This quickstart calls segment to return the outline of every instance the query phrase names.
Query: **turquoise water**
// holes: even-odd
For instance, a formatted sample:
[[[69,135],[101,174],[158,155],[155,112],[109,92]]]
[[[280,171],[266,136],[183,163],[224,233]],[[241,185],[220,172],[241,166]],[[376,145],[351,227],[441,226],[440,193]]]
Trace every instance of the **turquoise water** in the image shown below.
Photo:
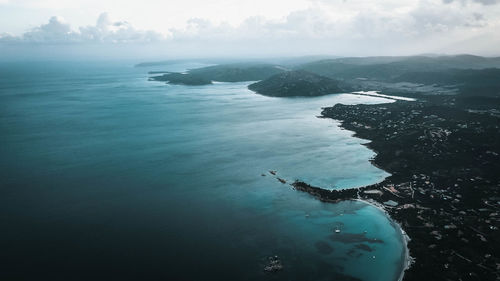
[[[339,129],[337,121],[317,118],[323,107],[339,104],[391,102],[383,98],[342,94],[316,98],[271,98],[258,95],[246,89],[247,83],[217,83],[213,85],[191,87],[147,81],[147,69],[131,67],[129,63],[86,63],[13,63],[0,65],[0,152],[1,200],[0,208],[1,248],[0,279],[16,277],[16,280],[111,280],[332,280],[342,280],[348,276],[365,280],[395,280],[400,274],[403,250],[400,232],[380,210],[361,202],[348,201],[335,204],[322,203],[279,182],[267,172],[276,169],[278,176],[290,182],[296,179],[327,188],[355,187],[381,181],[388,174],[368,163],[374,153],[361,145],[365,141],[351,137],[351,132]],[[285,270],[274,274],[263,273],[267,256],[279,255]],[[161,69],[180,71],[187,65],[174,65]],[[333,233],[337,227],[342,233]]]

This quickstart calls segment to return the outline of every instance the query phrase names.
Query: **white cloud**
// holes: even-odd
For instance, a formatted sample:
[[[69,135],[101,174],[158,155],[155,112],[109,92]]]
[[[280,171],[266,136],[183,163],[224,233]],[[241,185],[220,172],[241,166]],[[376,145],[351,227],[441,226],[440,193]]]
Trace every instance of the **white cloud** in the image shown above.
[[[55,16],[51,17],[48,23],[38,26],[26,32],[21,36],[17,37],[6,33],[0,34],[0,42],[34,43],[43,44],[63,44],[86,43],[146,43],[157,42],[165,40],[165,36],[157,32],[150,30],[139,30],[126,21],[112,21],[107,13],[102,13],[99,17],[95,25],[79,27],[78,30],[73,30],[70,25],[63,18]]]
[[[164,36],[154,31],[148,31],[138,30],[128,22],[124,21],[112,21],[107,13],[102,13],[99,17],[95,26],[79,27],[79,40],[85,42],[95,42],[118,43],[142,43],[155,42],[164,40]]]
[[[228,39],[291,39],[308,40],[322,39],[327,40],[332,39],[347,40],[352,39],[403,38],[410,38],[421,39],[435,35],[448,36],[453,32],[459,30],[466,34],[470,29],[477,33],[477,29],[487,25],[489,21],[483,14],[462,9],[442,5],[427,1],[422,1],[410,10],[397,13],[376,9],[366,9],[355,12],[349,17],[337,16],[336,12],[331,12],[323,7],[315,7],[290,13],[287,17],[281,20],[270,20],[260,17],[252,17],[247,19],[240,25],[233,27],[225,23],[217,25],[207,20],[201,19],[193,19],[189,21],[184,29],[169,29],[174,39]]]
[[[71,30],[70,25],[64,21],[65,20],[59,17],[54,16],[49,19],[49,21],[47,24],[43,24],[38,27],[34,28],[30,31],[26,32],[23,36],[23,40],[31,42],[42,42],[59,43],[72,42],[77,40],[77,34]]]

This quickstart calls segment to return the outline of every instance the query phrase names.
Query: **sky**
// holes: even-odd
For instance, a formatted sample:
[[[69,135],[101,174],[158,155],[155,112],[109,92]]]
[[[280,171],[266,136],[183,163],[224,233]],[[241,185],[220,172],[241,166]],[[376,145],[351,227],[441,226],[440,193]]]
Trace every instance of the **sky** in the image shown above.
[[[466,53],[488,56],[500,56],[500,0],[264,0],[166,0],[160,1],[146,0],[136,1],[76,0],[0,0],[0,58],[98,58],[143,58],[236,57],[240,56],[253,57],[319,55],[352,56],[435,54],[459,54]]]

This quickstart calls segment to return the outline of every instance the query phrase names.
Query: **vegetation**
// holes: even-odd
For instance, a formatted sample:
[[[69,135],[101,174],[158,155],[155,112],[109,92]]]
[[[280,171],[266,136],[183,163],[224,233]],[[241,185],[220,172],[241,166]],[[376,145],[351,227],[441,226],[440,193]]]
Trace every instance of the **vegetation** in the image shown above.
[[[266,79],[273,75],[286,71],[286,69],[280,66],[265,64],[255,64],[241,63],[239,64],[232,64],[211,66],[197,69],[190,70],[188,73],[214,81],[227,82],[232,82],[255,81]]]
[[[205,85],[210,84],[214,81],[225,82],[232,82],[255,81],[262,80],[279,73],[286,71],[286,69],[280,66],[265,64],[259,64],[241,63],[239,64],[227,64],[212,66],[189,70],[187,73],[181,73],[169,72],[163,75],[151,77],[151,80],[158,81],[165,81],[171,84],[198,85]],[[160,73],[160,71],[156,71],[156,73]],[[150,73],[154,74],[155,72]]]
[[[411,72],[438,72],[447,71],[451,69],[471,69],[496,68],[500,67],[500,58],[489,58],[467,55],[453,56],[429,57],[423,56],[401,57],[378,57],[356,58],[341,58],[337,59],[316,61],[297,66],[295,68],[305,70],[329,77],[335,78],[350,79],[362,77],[367,78],[386,80],[393,79],[403,74]]]
[[[265,80],[252,84],[248,86],[249,89],[266,96],[286,97],[297,96],[319,96],[333,93],[337,93],[342,91],[339,87],[337,81],[329,78],[301,70],[296,71],[289,71],[275,75]]]
[[[500,96],[500,69],[496,68],[488,68],[486,69],[476,69],[452,70],[437,72],[436,71],[430,72],[412,72],[406,73],[394,79],[394,81],[401,81],[425,84],[429,84],[452,85],[456,86],[461,94],[468,95],[495,96]]]

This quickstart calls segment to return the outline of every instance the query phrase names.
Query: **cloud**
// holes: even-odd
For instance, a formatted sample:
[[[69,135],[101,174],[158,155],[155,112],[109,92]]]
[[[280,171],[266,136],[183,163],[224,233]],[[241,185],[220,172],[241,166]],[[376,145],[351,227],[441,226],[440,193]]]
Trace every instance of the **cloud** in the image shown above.
[[[129,22],[112,20],[107,13],[102,13],[94,24],[73,29],[65,20],[59,17],[53,17],[46,23],[32,29],[18,37],[7,34],[0,34],[0,42],[12,42],[16,44],[61,45],[139,45],[162,52],[167,52],[172,55],[178,54],[202,56],[209,54],[224,56],[225,55],[257,54],[274,55],[330,54],[341,55],[392,55],[444,51],[443,48],[479,36],[483,42],[468,41],[471,50],[477,51],[483,49],[485,54],[491,54],[494,44],[489,44],[491,35],[499,37],[500,18],[498,16],[499,6],[485,6],[481,4],[462,6],[461,2],[466,0],[445,0],[459,3],[455,5],[443,3],[443,0],[415,0],[411,1],[389,0],[380,1],[352,0],[312,0],[311,5],[307,8],[294,11],[281,18],[269,18],[257,15],[243,19],[240,23],[216,22],[202,17],[192,18],[186,21],[184,25],[176,28],[154,28],[163,32],[138,29]],[[487,0],[481,0],[486,4]]]
[[[113,21],[107,13],[102,13],[98,18],[95,25],[83,26],[73,30],[65,20],[59,17],[51,17],[48,22],[32,29],[18,38],[11,36],[2,36],[0,40],[42,43],[146,43],[196,40],[200,41],[215,40],[229,41],[262,39],[269,40],[295,39],[300,40],[332,40],[367,39],[403,37],[427,37],[439,34],[447,36],[449,32],[456,30],[466,31],[470,29],[483,27],[489,24],[488,18],[477,9],[465,9],[456,6],[442,5],[440,0],[418,0],[414,6],[402,5],[398,2],[385,1],[393,8],[388,10],[380,3],[367,5],[354,9],[363,1],[359,0],[344,1],[314,0],[315,4],[308,8],[292,12],[282,19],[270,19],[259,16],[248,17],[236,26],[226,22],[216,23],[204,18],[190,18],[182,28],[170,28],[163,30],[164,34],[151,30],[138,30],[128,21]],[[480,0],[485,3],[499,0]],[[447,1],[466,1],[464,0],[443,0]]]
[[[77,40],[77,34],[71,30],[70,25],[65,22],[62,18],[54,16],[50,18],[48,24],[43,24],[27,32],[23,36],[23,40],[31,42],[49,42],[53,43],[70,42]]]
[[[9,33],[0,33],[0,43],[3,42],[14,42],[19,40],[19,37],[17,37]]]
[[[445,46],[453,46],[453,44],[486,32],[490,33],[498,24],[488,18],[480,8],[464,9],[459,6],[442,5],[441,0],[421,0],[409,8],[386,10],[381,6],[366,7],[350,13],[333,1],[329,2],[323,0],[320,5],[293,12],[283,19],[268,19],[258,16],[248,18],[238,25],[232,26],[226,23],[215,24],[210,21],[198,18],[190,20],[184,29],[170,29],[168,43],[172,44],[189,43],[193,51],[201,47],[208,52],[235,50],[250,49],[260,52],[311,54],[317,53],[343,55],[389,55],[442,52]],[[489,44],[483,44],[484,54],[492,52],[491,47],[484,48]]]
[[[124,21],[112,21],[107,13],[102,13],[99,17],[95,26],[79,27],[79,39],[84,42],[94,42],[117,43],[142,43],[155,42],[164,40],[164,36],[157,32],[153,31],[148,31],[138,30],[128,22]]]
[[[95,25],[79,27],[78,30],[73,30],[70,25],[61,17],[54,16],[49,19],[48,23],[35,27],[18,37],[7,34],[0,34],[0,42],[34,43],[43,44],[64,44],[87,43],[146,43],[157,42],[165,40],[165,36],[155,31],[147,30],[139,30],[126,21],[112,21],[107,13],[102,13],[99,17]]]
[[[424,36],[427,34],[434,34],[439,33],[449,37],[450,32],[458,30],[463,31],[464,33],[475,28],[480,28],[488,24],[487,20],[484,15],[476,12],[472,12],[461,8],[445,7],[437,5],[418,5],[420,6],[409,13],[413,22],[411,27],[405,27],[406,30],[412,30],[420,33],[418,34]]]
[[[494,5],[500,3],[500,0],[472,0],[472,2],[477,3],[484,5]],[[443,0],[443,3],[447,4],[455,2],[461,2],[463,5],[471,1],[465,0]]]
[[[319,39],[328,40],[373,39],[384,39],[402,37],[420,39],[436,35],[449,36],[451,32],[459,30],[465,32],[474,28],[480,28],[488,24],[488,20],[483,14],[458,8],[453,8],[426,1],[422,1],[411,9],[399,13],[389,12],[379,9],[367,9],[358,11],[348,18],[334,12],[332,13],[322,7],[314,7],[290,13],[287,17],[281,20],[270,20],[260,17],[250,17],[237,26],[231,26],[226,23],[216,24],[204,19],[193,19],[189,21],[185,29],[169,29],[172,39],[190,39],[204,40],[213,39],[220,40],[251,39],[283,39],[314,40]]]

